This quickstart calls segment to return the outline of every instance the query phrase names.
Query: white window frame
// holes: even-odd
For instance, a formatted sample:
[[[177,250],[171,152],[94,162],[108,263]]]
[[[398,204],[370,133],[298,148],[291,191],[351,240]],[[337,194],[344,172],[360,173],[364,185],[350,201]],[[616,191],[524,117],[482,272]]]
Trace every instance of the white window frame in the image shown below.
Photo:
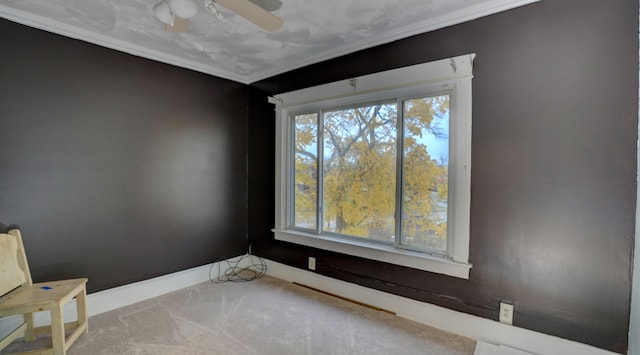
[[[471,153],[471,139],[472,67],[475,54],[469,54],[451,58],[415,65],[276,95],[276,184],[275,188],[276,214],[274,233],[275,239],[288,242],[432,272],[467,279],[472,265],[468,263],[469,247]],[[444,90],[450,91],[449,176],[447,254],[429,253],[396,248],[392,245],[386,245],[351,239],[313,233],[290,228],[289,212],[293,200],[290,195],[292,180],[292,160],[290,147],[293,139],[292,126],[289,122],[291,113],[306,112],[328,107],[346,106],[355,103],[405,97]]]

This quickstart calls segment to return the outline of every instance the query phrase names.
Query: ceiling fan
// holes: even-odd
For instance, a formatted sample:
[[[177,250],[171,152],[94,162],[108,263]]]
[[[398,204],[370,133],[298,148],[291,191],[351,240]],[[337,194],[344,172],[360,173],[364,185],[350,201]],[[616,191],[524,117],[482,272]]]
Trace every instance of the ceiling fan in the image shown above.
[[[282,27],[284,20],[268,12],[277,10],[282,4],[280,0],[203,0],[203,7],[217,19],[222,20],[223,16],[215,5],[220,5],[242,17],[269,32],[275,31]],[[166,24],[166,30],[172,32],[184,32],[188,30],[189,19],[198,14],[198,6],[194,0],[163,0],[153,7],[154,16],[159,20]]]

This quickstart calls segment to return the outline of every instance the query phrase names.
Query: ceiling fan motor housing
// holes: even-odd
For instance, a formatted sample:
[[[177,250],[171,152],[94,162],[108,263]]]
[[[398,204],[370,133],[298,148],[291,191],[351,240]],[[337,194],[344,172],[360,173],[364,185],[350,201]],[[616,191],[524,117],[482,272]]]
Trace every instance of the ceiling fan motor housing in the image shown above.
[[[192,0],[168,0],[168,4],[171,11],[175,16],[186,19],[190,18],[196,15],[198,11],[198,5]]]

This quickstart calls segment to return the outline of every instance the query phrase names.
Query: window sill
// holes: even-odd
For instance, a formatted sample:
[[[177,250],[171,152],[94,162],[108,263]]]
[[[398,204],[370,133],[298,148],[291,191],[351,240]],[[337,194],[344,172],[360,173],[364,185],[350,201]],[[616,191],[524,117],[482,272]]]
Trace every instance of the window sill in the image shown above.
[[[340,253],[417,269],[465,279],[469,279],[469,271],[473,265],[466,263],[457,262],[435,256],[409,251],[401,250],[381,245],[373,245],[356,241],[348,240],[325,236],[320,236],[295,230],[282,230],[274,229],[275,239],[316,248]]]

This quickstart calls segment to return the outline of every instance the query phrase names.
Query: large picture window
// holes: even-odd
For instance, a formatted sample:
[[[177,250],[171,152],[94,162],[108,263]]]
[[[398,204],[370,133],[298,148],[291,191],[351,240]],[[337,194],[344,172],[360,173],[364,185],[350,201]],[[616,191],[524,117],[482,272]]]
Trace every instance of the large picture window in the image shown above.
[[[275,234],[277,239],[468,279],[468,256],[470,187],[471,67],[473,54],[390,71],[279,95],[278,117],[277,216]]]

